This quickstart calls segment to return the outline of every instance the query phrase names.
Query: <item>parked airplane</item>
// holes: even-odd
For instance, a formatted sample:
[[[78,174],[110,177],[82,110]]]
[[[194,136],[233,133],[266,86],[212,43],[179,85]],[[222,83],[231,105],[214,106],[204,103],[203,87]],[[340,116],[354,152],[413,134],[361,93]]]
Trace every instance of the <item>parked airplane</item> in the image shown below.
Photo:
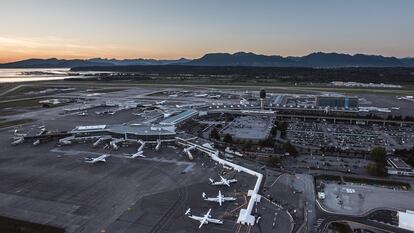
[[[223,224],[223,221],[221,220],[211,218],[210,211],[211,213],[211,209],[209,209],[207,213],[203,216],[196,216],[191,214],[191,208],[189,208],[185,213],[185,215],[192,219],[196,220],[200,222],[200,224],[198,228],[200,228],[205,224],[211,223],[218,224]]]
[[[45,134],[47,132],[46,128],[41,128],[40,132],[36,134],[38,135],[36,136],[39,136]]]
[[[223,178],[225,177],[220,176],[221,180],[219,181],[214,181],[213,179],[209,178],[209,179],[211,183],[211,185],[226,185],[230,187],[230,184],[233,183],[237,182],[237,180],[235,179],[230,179],[230,180]]]
[[[124,138],[115,138],[111,141],[110,141],[109,145],[115,150],[118,150],[119,148],[120,147],[116,144],[120,143],[124,141]]]
[[[212,198],[214,197],[206,197],[206,195],[203,191],[202,195],[203,199],[207,201],[209,201],[218,202],[221,207],[222,205],[222,203],[226,201],[234,201],[237,199],[234,197],[224,197],[226,196],[222,195],[220,189],[218,195],[219,196]]]
[[[142,149],[141,151],[137,151],[136,153],[132,154],[125,154],[128,155],[131,157],[129,158],[135,158],[139,157],[144,158],[146,157],[143,153]]]
[[[14,146],[15,145],[16,145],[20,144],[24,142],[24,137],[18,137],[13,139],[15,140],[10,144]]]
[[[110,155],[104,154],[100,156],[95,158],[85,158],[85,161],[83,162],[90,163],[105,162],[106,162],[106,158],[110,157]]]
[[[18,133],[18,131],[16,128],[14,131],[13,137],[16,138],[24,137],[28,134]]]
[[[40,140],[39,139],[33,142],[33,146],[36,146],[40,144]]]

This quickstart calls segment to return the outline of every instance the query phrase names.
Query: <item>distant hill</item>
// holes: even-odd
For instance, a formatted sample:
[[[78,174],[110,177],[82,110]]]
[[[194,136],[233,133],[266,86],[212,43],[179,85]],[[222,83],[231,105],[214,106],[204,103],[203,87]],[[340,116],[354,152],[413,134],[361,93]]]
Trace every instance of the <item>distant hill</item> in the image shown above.
[[[209,53],[200,58],[192,60],[183,58],[176,60],[136,59],[126,59],[122,60],[114,59],[96,58],[84,60],[77,59],[71,60],[65,60],[53,58],[51,59],[31,59],[8,63],[0,64],[0,68],[63,68],[86,67],[119,66],[137,66],[170,65],[205,66],[236,66],[259,67],[300,67],[323,68],[370,67],[414,67],[414,58],[404,58],[400,59],[393,57],[386,57],[378,55],[373,55],[357,54],[353,55],[336,53],[325,53],[319,52],[300,57],[284,57],[276,55],[264,55],[242,52],[232,54],[226,53]]]
[[[400,60],[406,65],[404,66],[413,67],[414,67],[414,58],[404,58]]]
[[[224,53],[215,53],[207,54],[202,57],[198,59],[193,60],[187,63],[187,65],[208,66],[254,66],[263,67],[261,66],[268,67],[284,67],[295,66],[296,62],[284,57],[275,55],[270,56],[264,55],[260,55],[252,53],[239,52],[234,54]]]
[[[323,68],[332,67],[402,67],[406,65],[400,60],[394,57],[388,57],[372,55],[357,54],[355,55],[344,54],[334,53],[323,53],[319,52],[317,53],[313,53],[306,56],[302,57],[297,60],[300,66],[313,67],[325,67]]]
[[[71,68],[75,67],[98,66],[108,66],[112,65],[111,63],[103,62],[99,62],[84,60],[75,59],[71,60],[68,60],[52,58],[50,59],[29,59],[15,62],[0,64],[0,68]]]
[[[144,59],[124,59],[126,60],[108,59],[96,58],[84,60],[78,59],[68,60],[52,58],[50,59],[29,59],[15,62],[0,64],[0,68],[71,68],[75,67],[106,66],[144,65],[161,65],[180,64],[188,62],[189,60],[182,58],[178,60],[166,60]]]
[[[124,66],[137,65],[175,65],[184,64],[190,61],[190,60],[183,58],[176,60],[166,60],[146,59],[139,58],[137,59],[126,59],[122,60],[112,59],[95,58],[93,59],[89,59],[88,61],[103,63],[109,63],[113,65],[120,65]]]
[[[240,52],[235,54],[219,53],[207,54],[200,58],[189,62],[188,65],[211,66],[254,66],[285,67],[309,67],[320,68],[349,67],[403,67],[408,65],[401,60],[394,57],[389,57],[369,55],[359,54],[353,55],[333,53],[321,53],[323,52],[314,53],[301,57],[289,57],[273,56],[259,55],[252,53],[246,53]]]

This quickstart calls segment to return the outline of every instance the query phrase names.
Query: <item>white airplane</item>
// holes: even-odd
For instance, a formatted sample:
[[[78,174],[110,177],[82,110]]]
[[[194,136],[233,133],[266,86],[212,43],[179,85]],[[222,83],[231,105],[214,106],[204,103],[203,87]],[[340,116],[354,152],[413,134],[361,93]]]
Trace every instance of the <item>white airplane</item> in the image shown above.
[[[45,134],[47,132],[46,128],[41,128],[40,132],[36,134],[38,135],[36,136],[39,136]]]
[[[209,209],[207,213],[203,216],[196,216],[191,214],[191,208],[189,208],[185,213],[185,215],[192,219],[196,220],[200,222],[200,224],[198,228],[200,228],[205,224],[211,223],[218,224],[223,224],[223,221],[221,220],[211,218],[210,211],[211,213],[211,209]]]
[[[129,158],[135,158],[139,157],[144,158],[146,157],[143,153],[142,149],[141,151],[137,151],[136,153],[132,154],[125,154],[128,155],[131,157]]]
[[[110,157],[110,155],[104,154],[100,156],[95,158],[85,158],[85,161],[83,162],[90,163],[105,162],[106,162],[106,158]]]
[[[19,138],[14,138],[14,141],[10,144],[14,146],[15,145],[16,145],[20,144],[24,142],[24,137],[19,137],[21,138],[17,137]]]
[[[221,180],[219,181],[214,181],[213,179],[209,178],[209,179],[211,183],[211,185],[228,185],[226,186],[230,187],[230,184],[233,183],[237,182],[237,180],[235,179],[230,179],[230,180],[223,178],[225,177],[220,176]]]
[[[40,144],[40,140],[39,139],[35,141],[34,141],[32,145],[35,146],[39,145]]]
[[[237,199],[234,197],[224,197],[226,196],[222,195],[220,189],[218,195],[219,196],[212,198],[214,197],[206,197],[206,195],[203,191],[202,195],[203,199],[207,201],[209,201],[218,202],[221,207],[222,205],[222,203],[226,201],[234,201]]]
[[[119,148],[120,147],[116,144],[120,143],[124,141],[124,138],[115,138],[111,141],[110,141],[109,145],[115,150],[118,150]]]
[[[16,138],[24,137],[28,134],[18,133],[18,132],[17,128],[16,130],[15,128],[13,136]]]

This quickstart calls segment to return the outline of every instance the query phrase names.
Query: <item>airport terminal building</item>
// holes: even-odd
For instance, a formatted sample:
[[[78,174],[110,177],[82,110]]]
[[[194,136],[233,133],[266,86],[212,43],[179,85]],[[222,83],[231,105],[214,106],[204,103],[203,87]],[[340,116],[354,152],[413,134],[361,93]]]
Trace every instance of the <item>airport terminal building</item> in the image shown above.
[[[176,135],[174,126],[148,125],[96,125],[92,126],[79,126],[71,131],[72,134],[78,137],[103,136],[107,135],[111,136],[115,138],[124,138],[149,141],[155,141],[158,139],[166,140],[169,139],[174,139],[175,135]]]
[[[357,108],[359,105],[359,101],[357,97],[353,97],[338,95],[321,95],[316,97],[316,102],[317,106],[324,107],[331,107],[350,108]]]

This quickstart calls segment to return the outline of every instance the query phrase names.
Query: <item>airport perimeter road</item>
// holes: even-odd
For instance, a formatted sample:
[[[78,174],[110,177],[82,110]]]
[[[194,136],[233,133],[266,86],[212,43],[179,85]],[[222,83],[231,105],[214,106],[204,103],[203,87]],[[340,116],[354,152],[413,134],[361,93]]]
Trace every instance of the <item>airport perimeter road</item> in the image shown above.
[[[384,224],[374,221],[368,220],[364,217],[360,217],[344,216],[332,214],[327,214],[318,218],[317,222],[318,224],[315,229],[317,233],[323,233],[327,232],[329,225],[330,224],[334,222],[341,222],[356,223],[362,225],[366,229],[377,230],[389,233],[412,233],[412,231],[407,230],[399,228],[398,227]]]

